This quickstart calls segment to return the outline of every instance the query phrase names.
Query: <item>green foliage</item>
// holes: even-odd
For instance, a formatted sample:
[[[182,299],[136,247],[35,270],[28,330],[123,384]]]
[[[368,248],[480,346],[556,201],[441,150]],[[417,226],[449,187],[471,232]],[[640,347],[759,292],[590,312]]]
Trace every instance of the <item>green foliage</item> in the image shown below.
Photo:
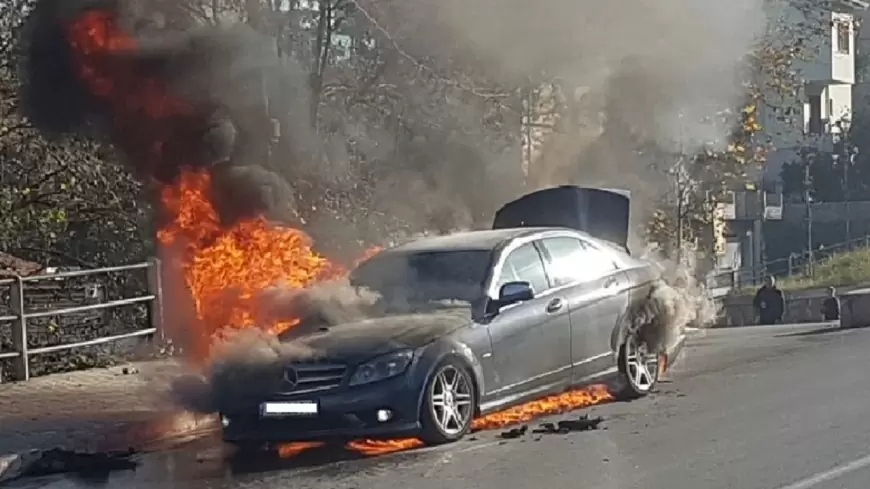
[[[816,265],[812,277],[807,275],[787,278],[778,281],[778,285],[785,290],[795,290],[833,286],[841,286],[865,284],[870,283],[870,249],[863,249],[846,253],[836,254],[822,261]]]

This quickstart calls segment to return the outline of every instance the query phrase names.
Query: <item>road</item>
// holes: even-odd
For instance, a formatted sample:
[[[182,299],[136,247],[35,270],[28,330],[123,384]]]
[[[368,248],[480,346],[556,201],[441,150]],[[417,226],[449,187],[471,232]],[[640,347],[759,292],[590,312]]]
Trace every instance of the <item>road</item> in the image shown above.
[[[122,489],[154,488],[213,489],[305,488],[324,489],[546,488],[655,489],[864,489],[870,486],[870,376],[866,363],[870,346],[870,330],[833,331],[821,325],[721,329],[698,333],[689,339],[682,360],[656,394],[639,401],[596,406],[585,411],[606,418],[604,429],[559,435],[528,435],[516,440],[501,440],[496,432],[478,432],[471,440],[448,446],[360,459],[346,453],[315,451],[291,459],[226,460],[216,440],[205,439],[171,450],[147,455],[136,472],[114,474],[99,486]],[[18,483],[9,487],[54,489],[88,487],[94,484],[61,477]]]

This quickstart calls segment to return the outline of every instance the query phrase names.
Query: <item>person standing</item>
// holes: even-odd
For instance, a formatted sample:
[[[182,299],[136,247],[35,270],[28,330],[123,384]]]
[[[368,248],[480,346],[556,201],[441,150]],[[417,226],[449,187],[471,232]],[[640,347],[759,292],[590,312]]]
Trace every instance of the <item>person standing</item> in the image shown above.
[[[775,278],[772,276],[766,276],[763,285],[756,293],[753,301],[753,305],[758,315],[760,325],[771,325],[781,321],[784,311],[784,300],[782,292],[775,286]]]
[[[825,321],[840,321],[840,301],[836,294],[836,289],[833,287],[829,287],[828,292],[828,297],[823,302],[821,312]]]

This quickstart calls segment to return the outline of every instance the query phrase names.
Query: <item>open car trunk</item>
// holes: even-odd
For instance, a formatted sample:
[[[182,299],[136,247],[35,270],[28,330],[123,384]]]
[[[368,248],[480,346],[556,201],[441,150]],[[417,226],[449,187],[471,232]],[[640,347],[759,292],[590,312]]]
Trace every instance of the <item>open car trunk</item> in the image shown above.
[[[567,186],[561,186],[541,190],[528,194],[504,205],[495,215],[493,229],[524,227],[565,227],[583,231],[594,237],[608,241],[628,250],[629,215],[630,195],[629,191]]]

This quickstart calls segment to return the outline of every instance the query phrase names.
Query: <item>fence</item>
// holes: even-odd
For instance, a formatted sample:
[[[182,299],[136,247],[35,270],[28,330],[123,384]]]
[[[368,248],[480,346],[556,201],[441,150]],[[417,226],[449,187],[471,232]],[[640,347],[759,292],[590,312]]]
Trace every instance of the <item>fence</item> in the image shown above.
[[[759,285],[764,277],[770,275],[781,277],[792,277],[797,275],[812,276],[814,266],[823,260],[835,254],[863,248],[870,248],[870,235],[852,240],[813,250],[811,254],[806,251],[791,254],[787,257],[767,262],[758,267],[731,271],[717,274],[708,279],[708,287],[712,289],[749,287]]]
[[[11,352],[0,347],[0,360],[11,363],[11,380],[27,380],[31,377],[31,357],[62,351],[100,345],[162,333],[163,310],[162,305],[162,289],[159,260],[154,260],[130,265],[32,276],[18,276],[0,279],[0,287],[8,288],[8,306],[0,314],[0,325],[11,325]],[[145,327],[123,332],[116,331],[135,322],[129,316],[113,322],[107,311],[131,305],[145,305]],[[72,319],[62,326],[71,330],[72,341],[63,340],[58,321],[48,319],[60,317]],[[110,298],[113,291],[125,296],[133,289],[144,289],[144,293],[132,297]],[[93,338],[82,339],[81,334],[88,322],[94,331]],[[41,336],[61,341],[47,341],[48,345],[35,340],[37,328]],[[143,270],[146,276],[143,281],[128,273]],[[76,303],[84,301],[89,303],[56,308],[63,301]],[[76,287],[74,281],[88,279],[88,284]],[[40,320],[49,322],[40,326]]]

